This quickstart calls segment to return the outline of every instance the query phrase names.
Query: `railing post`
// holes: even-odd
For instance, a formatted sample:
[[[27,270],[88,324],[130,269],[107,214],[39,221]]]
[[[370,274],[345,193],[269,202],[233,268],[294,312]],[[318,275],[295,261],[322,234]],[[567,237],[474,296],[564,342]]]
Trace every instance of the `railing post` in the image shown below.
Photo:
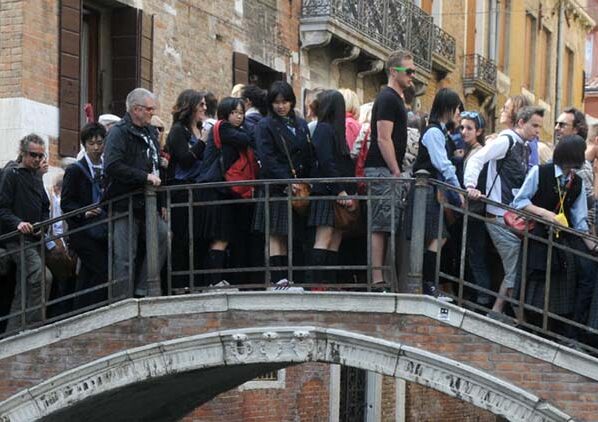
[[[158,248],[158,224],[157,197],[155,189],[148,186],[145,191],[146,241],[147,279],[147,292],[148,296],[161,296],[160,279],[160,268]]]
[[[416,178],[413,199],[413,207],[411,229],[411,238],[409,256],[409,271],[407,277],[406,291],[401,293],[416,293],[420,294],[422,291],[422,274],[424,253],[425,231],[427,199],[427,193],[430,188],[428,182],[430,174],[424,170],[420,170],[415,173]]]

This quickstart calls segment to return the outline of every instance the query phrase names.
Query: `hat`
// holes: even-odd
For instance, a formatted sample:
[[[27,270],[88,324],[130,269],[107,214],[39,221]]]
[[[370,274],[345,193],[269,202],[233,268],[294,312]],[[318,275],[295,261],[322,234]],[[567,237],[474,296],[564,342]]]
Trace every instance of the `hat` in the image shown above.
[[[99,116],[98,123],[99,123],[105,126],[114,124],[121,120],[121,118],[113,114],[103,114]]]

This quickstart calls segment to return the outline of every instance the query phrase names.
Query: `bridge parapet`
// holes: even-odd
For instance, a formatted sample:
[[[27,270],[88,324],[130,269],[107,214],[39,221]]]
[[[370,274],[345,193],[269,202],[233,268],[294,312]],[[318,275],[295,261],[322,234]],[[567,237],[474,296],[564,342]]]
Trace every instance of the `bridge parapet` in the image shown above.
[[[31,406],[46,415],[63,409],[76,409],[77,393],[87,397],[93,388],[100,398],[118,377],[100,374],[129,374],[126,379],[151,381],[173,376],[194,377],[197,384],[198,371],[211,371],[209,376],[224,380],[222,388],[231,388],[263,372],[300,362],[317,361],[352,365],[427,385],[503,415],[511,408],[525,416],[523,409],[550,410],[550,417],[544,415],[536,420],[566,420],[565,413],[580,420],[590,420],[598,411],[598,361],[591,357],[457,307],[420,295],[337,293],[291,293],[239,292],[128,300],[0,341],[0,399],[20,394],[0,405],[0,415],[6,416],[19,406]],[[199,399],[208,400],[208,394],[198,392],[188,404],[195,407]],[[509,395],[518,390],[518,402]],[[235,376],[221,371],[232,369]],[[72,392],[67,398],[64,391]]]

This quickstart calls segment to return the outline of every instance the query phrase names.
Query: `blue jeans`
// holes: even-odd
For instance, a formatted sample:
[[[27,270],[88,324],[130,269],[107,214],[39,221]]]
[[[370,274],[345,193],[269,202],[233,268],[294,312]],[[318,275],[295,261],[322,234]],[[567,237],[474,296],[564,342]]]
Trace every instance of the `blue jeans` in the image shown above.
[[[504,226],[504,220],[502,216],[498,216],[486,222],[486,226],[489,235],[501,259],[504,271],[504,278],[503,282],[506,288],[514,288],[517,277],[518,264],[520,252],[521,241],[519,237]]]

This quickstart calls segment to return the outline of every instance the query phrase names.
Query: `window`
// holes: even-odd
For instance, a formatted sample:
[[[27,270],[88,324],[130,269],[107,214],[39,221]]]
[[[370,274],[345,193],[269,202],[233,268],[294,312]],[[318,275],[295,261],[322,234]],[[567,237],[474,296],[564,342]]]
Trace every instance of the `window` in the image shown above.
[[[536,68],[535,70],[536,42],[536,32],[537,30],[536,19],[532,14],[526,14],[525,33],[524,71],[524,87],[530,91],[534,92],[534,87]]]
[[[509,65],[509,59],[510,27],[511,0],[504,0],[499,3],[498,18],[499,18],[498,25],[498,46],[497,63],[498,69],[504,73],[508,73]]]
[[[104,113],[123,115],[125,111],[125,99],[128,92],[139,86],[152,89],[153,33],[153,17],[131,7],[108,7],[102,1],[62,0],[60,8],[60,43],[59,47],[60,63],[60,98],[59,102],[60,118],[59,153],[63,156],[76,156],[79,150],[79,133],[81,125],[86,121],[83,106],[88,103],[92,105],[95,118]]]
[[[539,53],[545,55],[539,57],[538,70],[537,75],[538,73],[537,90],[536,90],[538,97],[548,101],[551,90],[550,89],[551,76],[552,54],[552,33],[544,26],[540,32],[539,45]]]
[[[285,73],[277,71],[263,64],[251,59],[247,55],[237,52],[233,52],[233,85],[240,84],[253,84],[258,86],[263,89],[269,89],[271,85],[274,81],[287,79]]]
[[[565,47],[565,53],[563,67],[562,90],[562,104],[565,108],[573,104],[573,90],[574,68],[574,54],[573,50],[568,47]]]

